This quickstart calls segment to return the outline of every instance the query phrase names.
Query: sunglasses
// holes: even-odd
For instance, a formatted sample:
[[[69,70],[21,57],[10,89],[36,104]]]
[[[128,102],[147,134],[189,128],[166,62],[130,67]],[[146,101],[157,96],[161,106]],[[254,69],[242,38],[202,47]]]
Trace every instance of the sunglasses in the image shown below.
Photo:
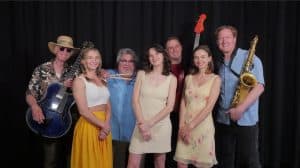
[[[72,50],[71,48],[61,47],[59,49],[60,51],[64,51],[66,48],[66,50],[69,54]]]

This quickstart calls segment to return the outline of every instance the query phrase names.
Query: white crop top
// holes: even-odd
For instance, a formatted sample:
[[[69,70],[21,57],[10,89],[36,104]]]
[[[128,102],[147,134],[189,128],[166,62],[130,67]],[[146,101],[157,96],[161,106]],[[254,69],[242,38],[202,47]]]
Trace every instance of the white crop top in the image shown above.
[[[88,107],[90,107],[103,104],[107,104],[110,94],[108,88],[105,86],[98,86],[95,84],[91,82],[89,82],[83,77],[79,77],[84,80],[85,84],[86,91],[86,95]]]

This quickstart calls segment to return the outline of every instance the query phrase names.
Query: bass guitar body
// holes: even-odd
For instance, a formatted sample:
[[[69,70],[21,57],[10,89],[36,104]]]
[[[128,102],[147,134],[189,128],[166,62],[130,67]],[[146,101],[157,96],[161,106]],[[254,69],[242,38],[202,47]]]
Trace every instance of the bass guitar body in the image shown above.
[[[67,133],[71,127],[72,123],[72,118],[70,110],[71,106],[75,103],[73,96],[67,92],[65,87],[60,83],[53,83],[48,86],[46,94],[42,100],[38,103],[42,109],[43,113],[45,117],[44,123],[40,124],[33,120],[31,108],[28,108],[26,115],[26,120],[27,124],[32,131],[37,134],[47,138],[57,138],[61,137]]]

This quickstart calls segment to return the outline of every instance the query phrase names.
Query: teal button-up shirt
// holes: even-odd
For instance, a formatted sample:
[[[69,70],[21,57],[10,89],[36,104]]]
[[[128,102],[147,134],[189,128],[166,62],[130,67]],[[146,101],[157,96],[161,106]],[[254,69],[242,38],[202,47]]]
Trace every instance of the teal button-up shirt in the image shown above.
[[[130,81],[121,79],[109,78],[107,82],[109,91],[110,92],[111,112],[111,125],[112,139],[114,140],[130,142],[131,137],[134,129],[136,120],[132,106],[132,99],[133,89],[135,81],[135,78],[132,78]],[[111,75],[119,73],[115,70],[108,70],[108,71]]]

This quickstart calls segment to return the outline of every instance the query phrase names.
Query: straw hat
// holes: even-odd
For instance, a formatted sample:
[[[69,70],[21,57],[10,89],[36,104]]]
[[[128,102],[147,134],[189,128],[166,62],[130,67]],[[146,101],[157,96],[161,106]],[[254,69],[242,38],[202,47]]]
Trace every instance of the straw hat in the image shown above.
[[[51,53],[52,52],[54,54],[56,54],[54,50],[55,46],[59,46],[73,49],[74,50],[78,50],[81,48],[75,48],[73,45],[73,39],[71,37],[64,35],[62,35],[57,38],[57,42],[56,43],[54,42],[48,42],[48,46]]]

